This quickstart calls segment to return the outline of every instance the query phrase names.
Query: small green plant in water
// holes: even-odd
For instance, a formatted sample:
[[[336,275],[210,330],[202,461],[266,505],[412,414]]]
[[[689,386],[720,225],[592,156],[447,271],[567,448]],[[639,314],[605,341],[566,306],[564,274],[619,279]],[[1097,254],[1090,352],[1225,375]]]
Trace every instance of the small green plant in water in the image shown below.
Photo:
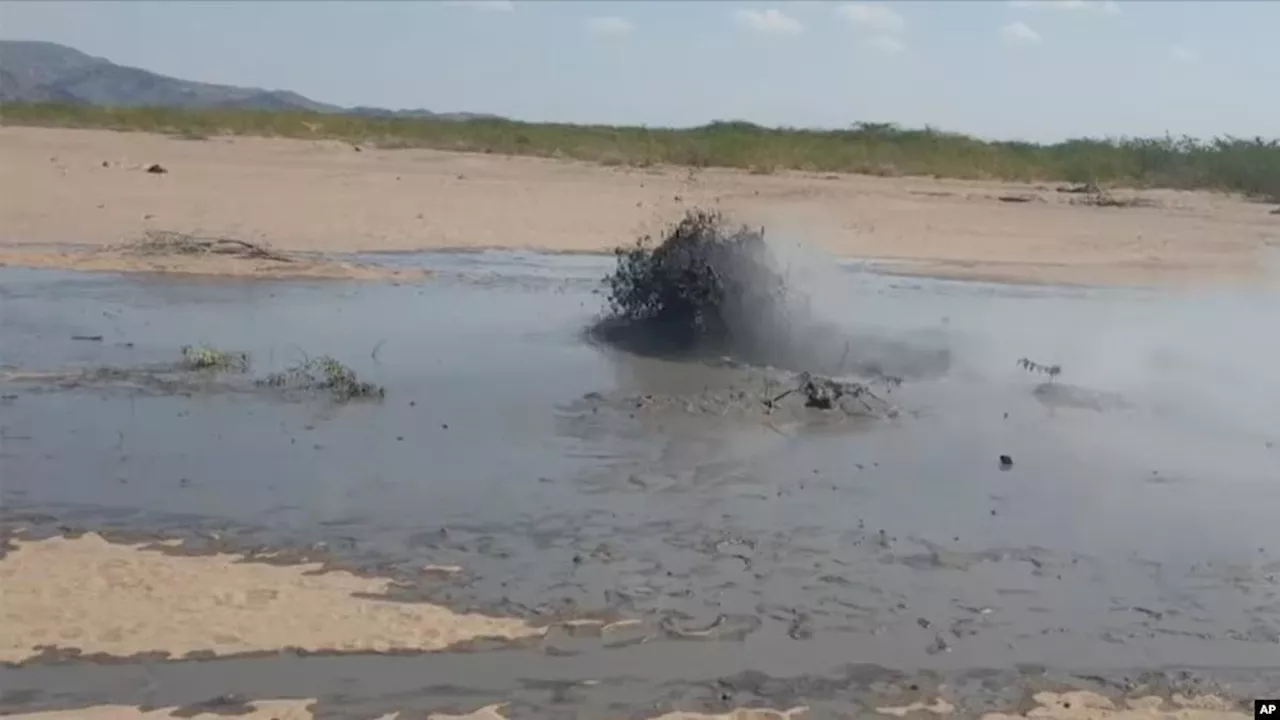
[[[246,353],[225,351],[206,345],[196,346],[186,345],[181,347],[182,365],[185,370],[202,370],[232,372],[246,372],[249,367],[249,358]]]
[[[300,390],[317,390],[328,391],[336,401],[343,402],[360,398],[381,398],[385,396],[385,389],[379,385],[361,381],[353,370],[330,356],[326,355],[308,359],[297,365],[284,371],[270,374],[258,384],[273,387]]]

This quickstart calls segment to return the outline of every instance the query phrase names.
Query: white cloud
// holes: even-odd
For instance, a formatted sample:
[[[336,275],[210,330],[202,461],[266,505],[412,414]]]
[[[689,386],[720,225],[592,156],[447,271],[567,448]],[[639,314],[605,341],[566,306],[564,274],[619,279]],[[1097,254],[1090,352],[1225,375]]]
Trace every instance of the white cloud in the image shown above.
[[[1009,0],[1007,4],[1012,8],[1026,9],[1068,11],[1086,11],[1112,15],[1121,14],[1121,8],[1117,0]]]
[[[874,49],[886,55],[893,55],[905,52],[906,46],[904,42],[897,38],[887,35],[878,35],[868,40],[868,45]]]
[[[762,11],[743,9],[736,11],[735,15],[740,23],[757,33],[767,35],[797,35],[803,32],[804,26],[797,20],[773,8],[769,8]]]
[[[589,18],[586,22],[587,31],[592,35],[606,37],[610,36],[615,37],[629,34],[635,27],[630,21],[620,17],[608,16]]]
[[[1000,34],[1007,42],[1020,45],[1035,45],[1040,43],[1042,39],[1040,35],[1033,29],[1025,23],[1019,21],[1009,23],[1003,26],[1000,30]]]
[[[906,25],[905,19],[888,5],[877,3],[871,3],[853,2],[840,5],[834,11],[858,28],[886,33],[902,31]]]
[[[500,12],[509,12],[515,10],[515,3],[511,0],[450,0],[449,5],[456,7],[467,7],[481,11]]]
[[[1184,45],[1174,45],[1169,48],[1170,57],[1175,61],[1183,64],[1192,65],[1197,64],[1200,59],[1199,54],[1193,49]]]

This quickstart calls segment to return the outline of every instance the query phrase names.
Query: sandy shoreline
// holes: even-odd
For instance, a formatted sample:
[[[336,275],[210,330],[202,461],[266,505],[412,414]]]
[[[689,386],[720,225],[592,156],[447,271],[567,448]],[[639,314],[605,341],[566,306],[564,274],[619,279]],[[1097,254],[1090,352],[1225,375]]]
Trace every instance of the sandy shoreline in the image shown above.
[[[33,542],[19,541],[0,563],[0,579],[10,622],[0,622],[0,662],[22,663],[51,648],[74,648],[84,654],[122,657],[161,652],[175,658],[203,652],[218,656],[277,651],[283,648],[336,652],[436,651],[479,637],[513,639],[540,635],[543,631],[520,620],[458,614],[439,606],[385,599],[391,581],[361,578],[346,572],[322,572],[319,565],[278,566],[249,562],[236,555],[177,556],[130,545],[111,543],[91,532],[77,539],[59,537]]]
[[[345,571],[325,571],[318,565],[273,564],[229,554],[187,555],[178,541],[131,544],[111,542],[92,532],[81,536],[26,540],[18,535],[0,562],[0,585],[4,590],[6,616],[0,623],[0,662],[17,664],[48,659],[41,654],[53,648],[70,649],[89,655],[88,663],[160,653],[176,659],[199,651],[209,658],[293,648],[315,651],[377,653],[400,651],[438,652],[457,642],[479,637],[512,639],[538,637],[544,632],[519,620],[456,613],[435,604],[383,600],[389,581],[357,577]],[[908,703],[874,702],[874,717],[978,717],[984,720],[1173,720],[1236,720],[1248,717],[1237,701],[1213,694],[1101,694],[1087,690],[1041,691],[1028,695],[1016,710],[978,713],[943,684],[934,696]],[[5,714],[17,720],[157,720],[224,717],[230,713],[251,719],[306,720],[316,717],[317,699],[247,699],[229,694],[191,707],[143,707],[119,704]],[[787,709],[739,708],[720,713],[677,710],[652,715],[652,720],[806,720],[811,708],[802,705]],[[503,702],[456,713],[432,712],[424,715],[433,720],[505,720],[514,717]],[[396,720],[402,712],[369,714],[379,720]]]
[[[1233,282],[1260,279],[1267,249],[1280,243],[1280,222],[1268,206],[1203,192],[1143,191],[1141,197],[1150,207],[1098,208],[1071,204],[1077,198],[1050,187],[912,178],[884,178],[788,173],[754,175],[737,171],[608,167],[565,161],[414,150],[359,149],[340,142],[239,138],[188,140],[135,133],[0,127],[0,264],[106,270],[150,270],[252,275],[367,276],[377,272],[313,265],[304,271],[240,261],[191,265],[189,258],[147,262],[102,250],[156,229],[265,242],[285,252],[328,253],[495,247],[597,252],[659,230],[693,206],[720,208],[736,218],[840,256],[891,261],[888,267],[909,273],[1022,281],[1129,283]],[[49,250],[60,244],[75,244],[79,250]],[[146,172],[153,163],[165,167],[166,173]]]

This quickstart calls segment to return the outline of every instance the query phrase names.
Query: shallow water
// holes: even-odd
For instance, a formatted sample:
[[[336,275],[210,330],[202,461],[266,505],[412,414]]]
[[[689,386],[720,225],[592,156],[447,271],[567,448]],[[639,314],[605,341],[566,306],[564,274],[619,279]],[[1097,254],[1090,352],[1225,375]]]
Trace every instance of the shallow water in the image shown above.
[[[457,563],[468,575],[442,594],[452,604],[525,614],[600,614],[644,621],[626,646],[560,638],[555,658],[527,650],[424,658],[304,659],[271,671],[299,693],[321,692],[342,674],[347,700],[420,690],[415,672],[462,679],[477,662],[485,667],[477,700],[528,694],[530,679],[632,678],[611,685],[613,696],[644,705],[659,688],[759,671],[774,676],[828,676],[849,665],[953,672],[1038,666],[1095,672],[1154,667],[1275,668],[1280,637],[1280,526],[1268,520],[1280,501],[1276,440],[1280,381],[1269,366],[1275,298],[1260,294],[1181,295],[889,278],[848,266],[821,298],[823,314],[857,337],[905,341],[906,352],[951,352],[947,371],[907,382],[891,395],[903,414],[868,426],[823,430],[728,423],[701,416],[671,419],[573,414],[566,405],[589,391],[689,392],[717,379],[713,368],[635,358],[584,343],[580,332],[601,305],[593,290],[611,260],[596,256],[477,253],[384,258],[437,269],[436,279],[412,285],[171,279],[0,269],[0,364],[31,371],[174,361],[179,345],[204,343],[251,353],[257,376],[312,354],[332,354],[387,390],[385,401],[338,406],[322,398],[289,402],[249,391],[157,396],[104,387],[58,390],[32,383],[0,383],[0,520],[17,523],[184,533],[215,528],[246,543],[324,547],[353,563],[400,569]],[[165,697],[194,703],[210,688],[260,695],[261,676],[248,660],[211,663],[204,684],[167,686]],[[86,672],[73,666],[0,670],[0,689],[68,687]],[[1019,357],[1064,367],[1052,386],[1016,366]],[[105,698],[90,690],[40,696],[48,706]],[[373,682],[360,668],[407,680]],[[707,626],[712,643],[687,640]]]

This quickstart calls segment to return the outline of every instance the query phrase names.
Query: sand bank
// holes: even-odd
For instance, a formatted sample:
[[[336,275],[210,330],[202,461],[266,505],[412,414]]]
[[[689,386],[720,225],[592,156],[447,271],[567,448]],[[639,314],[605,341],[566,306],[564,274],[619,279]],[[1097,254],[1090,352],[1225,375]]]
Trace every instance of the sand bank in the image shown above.
[[[878,259],[900,272],[1012,280],[1121,283],[1254,281],[1262,274],[1268,248],[1280,242],[1280,216],[1270,215],[1271,206],[1206,192],[1143,191],[1141,207],[1091,207],[1054,187],[914,178],[886,178],[789,172],[762,176],[737,171],[612,167],[556,160],[414,150],[356,149],[339,142],[249,138],[180,139],[137,133],[0,127],[0,263],[112,270],[133,269],[127,259],[82,253],[139,238],[146,230],[166,230],[265,242],[285,251],[325,253],[463,248],[528,248],[565,251],[601,251],[662,228],[692,206],[717,207],[742,220],[840,256]],[[199,270],[216,274],[262,274],[249,263],[222,263]],[[34,245],[60,244],[60,252],[36,249]],[[154,269],[184,272],[182,262]],[[166,173],[146,172],[153,163],[165,167]]]
[[[115,544],[91,533],[75,539],[60,537],[31,542],[19,541],[0,563],[4,613],[0,618],[0,662],[21,662],[41,654],[43,648],[78,649],[81,653],[125,657],[158,652],[177,657],[199,652],[223,656],[296,648],[305,650],[350,652],[433,651],[480,637],[512,639],[537,635],[544,631],[520,620],[456,613],[441,606],[385,600],[389,580],[364,578],[342,571],[322,572],[319,564],[287,566],[248,562],[238,555],[182,555],[136,545]]]

